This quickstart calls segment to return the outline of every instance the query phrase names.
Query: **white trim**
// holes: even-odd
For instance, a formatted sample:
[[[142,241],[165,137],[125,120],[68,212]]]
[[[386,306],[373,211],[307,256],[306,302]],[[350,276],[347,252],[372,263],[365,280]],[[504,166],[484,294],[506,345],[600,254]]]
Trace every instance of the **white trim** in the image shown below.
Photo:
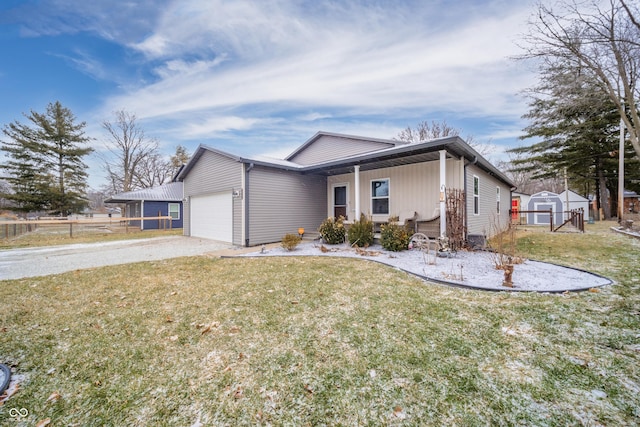
[[[141,231],[144,230],[144,200],[141,200],[140,211],[141,211],[141,215],[140,227]]]
[[[355,205],[354,220],[359,220],[361,211],[360,200],[360,166],[355,164],[354,168],[354,172],[355,194]]]
[[[390,177],[384,178],[374,178],[370,180],[369,187],[369,205],[372,216],[383,217],[388,218],[392,210],[391,203],[391,192]],[[387,197],[376,197],[376,199],[382,199],[386,198],[388,202],[388,213],[375,213],[373,210],[373,201],[374,199],[372,189],[372,184],[377,181],[387,181],[388,193]]]
[[[473,215],[475,216],[479,216],[480,214],[480,192],[481,194],[480,185],[480,178],[479,176],[474,174],[473,177],[472,191],[473,201]],[[476,192],[476,178],[478,183],[477,188],[477,195]],[[477,200],[477,212],[476,209],[476,198]]]
[[[177,220],[179,221],[181,216],[180,213],[180,203],[178,202],[168,202],[167,210],[168,214],[168,216],[171,216],[171,209],[170,209],[172,205],[177,205],[178,208],[177,211],[178,216],[175,218],[172,217],[172,222],[173,220]]]
[[[534,210],[537,211],[541,209],[537,208],[541,205],[551,205],[551,212],[552,210],[551,216],[553,217],[556,213],[556,208],[555,210],[556,205],[554,202],[550,201],[548,202],[534,202]],[[538,215],[548,215],[548,213],[534,213],[533,216],[534,222],[533,220],[534,225],[549,225],[551,220],[551,217],[548,222],[539,222],[538,219]]]
[[[350,193],[350,189],[349,182],[342,182],[336,183],[331,184],[330,195],[330,217],[334,217],[335,213],[335,187],[345,187],[346,194],[345,195],[345,213],[348,220],[349,214],[349,209],[350,205],[349,201]]]

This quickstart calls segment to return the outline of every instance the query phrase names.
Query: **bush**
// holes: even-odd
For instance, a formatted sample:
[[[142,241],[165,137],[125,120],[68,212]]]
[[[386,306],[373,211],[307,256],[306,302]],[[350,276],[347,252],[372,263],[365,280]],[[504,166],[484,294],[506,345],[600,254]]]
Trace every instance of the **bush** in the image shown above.
[[[339,216],[337,219],[330,217],[324,220],[320,227],[318,231],[322,238],[325,243],[330,244],[337,244],[344,243],[346,238],[346,231],[343,223],[345,218],[343,216]]]
[[[383,248],[390,251],[398,251],[407,250],[411,239],[411,235],[408,229],[403,225],[401,225],[396,222],[388,222],[390,223],[381,225],[381,235],[380,242]]]
[[[289,233],[290,234],[287,234],[283,237],[281,242],[281,246],[288,251],[290,251],[294,250],[297,245],[301,242],[302,238],[298,235]]]
[[[355,221],[350,227],[348,231],[348,237],[349,241],[352,246],[364,247],[368,247],[373,243],[374,237],[374,229],[372,220],[368,218],[362,213],[359,221]]]

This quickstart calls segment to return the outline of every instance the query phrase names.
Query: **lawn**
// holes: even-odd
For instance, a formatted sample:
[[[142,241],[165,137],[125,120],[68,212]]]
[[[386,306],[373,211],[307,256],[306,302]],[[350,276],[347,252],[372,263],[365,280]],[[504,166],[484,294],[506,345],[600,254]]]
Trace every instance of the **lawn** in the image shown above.
[[[106,229],[94,228],[84,228],[76,226],[76,230],[73,236],[70,235],[68,226],[41,226],[37,231],[6,239],[0,239],[0,250],[18,248],[47,246],[71,244],[103,242],[108,241],[149,238],[176,235],[183,235],[183,229],[163,230],[144,230],[142,231],[133,229],[126,233],[122,230],[115,232]]]
[[[361,259],[295,258],[225,259],[195,257],[86,270],[48,277],[0,282],[0,362],[9,363],[23,379],[18,391],[0,407],[0,425],[19,425],[9,410],[26,408],[29,414],[22,424],[35,425],[39,420],[51,419],[51,425],[112,426],[304,425],[638,425],[640,421],[640,241],[609,233],[607,225],[595,224],[584,234],[554,234],[525,230],[518,232],[518,250],[524,255],[588,269],[614,279],[617,284],[592,292],[557,295],[472,291],[426,283],[397,270]]]

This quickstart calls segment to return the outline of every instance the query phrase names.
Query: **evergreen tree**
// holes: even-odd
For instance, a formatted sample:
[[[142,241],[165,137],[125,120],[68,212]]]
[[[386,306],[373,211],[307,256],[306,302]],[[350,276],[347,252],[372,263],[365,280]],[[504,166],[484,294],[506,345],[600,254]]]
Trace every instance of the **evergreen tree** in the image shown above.
[[[3,140],[0,149],[4,151],[8,159],[4,164],[0,165],[8,174],[7,180],[12,188],[12,192],[3,196],[17,204],[17,210],[24,212],[46,210],[53,214],[67,215],[79,211],[88,204],[85,196],[87,185],[87,167],[83,162],[83,157],[91,153],[93,149],[84,145],[91,140],[84,133],[85,122],[75,124],[76,119],[70,110],[56,102],[47,106],[46,112],[42,114],[33,111],[25,116],[32,123],[28,125],[16,121],[4,127],[3,133],[9,140]]]
[[[585,195],[595,191],[599,207],[603,207],[607,219],[610,215],[607,191],[611,194],[617,194],[617,158],[619,127],[619,116],[615,105],[600,88],[589,74],[583,73],[579,65],[566,61],[545,64],[541,72],[541,83],[531,91],[530,111],[524,117],[530,120],[531,124],[525,128],[524,138],[541,137],[541,141],[531,145],[510,150],[513,153],[526,153],[530,155],[514,162],[514,171],[524,171],[533,172],[532,179],[540,179],[559,176],[566,169],[571,180],[571,188]],[[637,162],[637,160],[629,160],[633,153],[629,145],[628,162]]]

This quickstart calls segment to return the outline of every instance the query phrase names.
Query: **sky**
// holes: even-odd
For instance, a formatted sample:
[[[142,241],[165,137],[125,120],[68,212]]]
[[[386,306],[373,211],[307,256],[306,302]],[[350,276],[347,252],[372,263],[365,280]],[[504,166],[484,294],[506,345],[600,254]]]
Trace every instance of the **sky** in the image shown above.
[[[87,160],[90,186],[95,189],[106,183],[102,166],[109,139],[101,124],[115,120],[115,111],[124,110],[135,115],[148,137],[157,139],[162,153],[170,156],[180,144],[193,153],[201,143],[241,156],[262,155],[283,158],[319,131],[392,139],[403,129],[424,121],[445,121],[485,147],[489,160],[495,161],[506,158],[503,150],[524,144],[518,139],[527,123],[521,117],[527,110],[527,99],[522,92],[535,84],[537,75],[533,65],[512,59],[523,52],[518,46],[534,8],[533,1],[491,0],[330,0],[1,0],[0,15],[0,127],[15,121],[28,123],[23,114],[46,111],[47,104],[60,100],[82,122],[96,152]]]

